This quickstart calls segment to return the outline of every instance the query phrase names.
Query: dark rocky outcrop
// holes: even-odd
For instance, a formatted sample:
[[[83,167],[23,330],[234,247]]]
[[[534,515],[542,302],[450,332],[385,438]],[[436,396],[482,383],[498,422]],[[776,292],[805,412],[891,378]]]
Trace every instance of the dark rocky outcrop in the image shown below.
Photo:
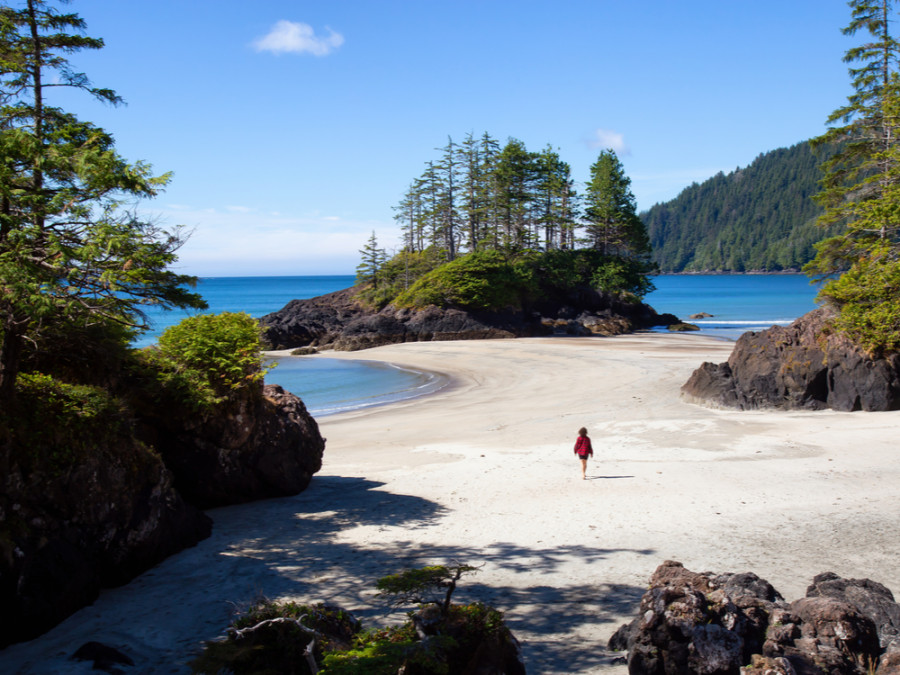
[[[189,502],[202,508],[207,508],[299,493],[307,487],[313,475],[320,470],[325,443],[315,420],[310,416],[301,400],[277,385],[265,385],[261,394],[249,393],[230,401],[212,414],[192,415],[175,414],[167,418],[155,420],[153,443],[174,475],[176,488]]]
[[[678,562],[667,561],[654,572],[635,620],[621,627],[608,642],[611,650],[627,650],[629,672],[634,675],[702,674],[707,675],[837,675],[898,673],[900,651],[897,640],[900,610],[889,590],[870,580],[845,580],[831,573],[818,575],[803,598],[788,604],[767,582],[752,574],[691,573]]]
[[[212,522],[199,508],[300,493],[320,467],[325,441],[301,400],[274,384],[261,390],[249,390],[204,415],[192,415],[170,402],[135,400],[129,424],[111,425],[109,433],[76,438],[50,433],[44,442],[21,443],[13,435],[5,435],[0,443],[0,647],[37,636],[96,598],[100,588],[122,584],[173,554],[210,535]]]
[[[530,337],[554,334],[585,335],[614,335],[650,327],[678,323],[677,317],[657,314],[651,307],[639,302],[628,302],[604,293],[586,289],[578,289],[565,296],[539,303],[519,311],[478,312],[432,306],[417,310],[388,306],[379,311],[371,310],[356,300],[356,289],[352,288],[315,298],[291,301],[283,309],[261,318],[266,340],[274,349],[290,349],[302,347],[327,348],[350,351],[396,343],[422,341]]]
[[[101,587],[121,584],[172,554],[210,535],[211,519],[184,501],[174,488],[172,475],[155,452],[130,436],[124,434],[88,448],[50,443],[39,446],[21,447],[11,440],[0,455],[0,586],[0,646],[36,636],[95,599]]]
[[[824,307],[803,316],[787,327],[775,326],[764,331],[746,333],[739,338],[728,361],[720,364],[706,363],[696,370],[681,389],[687,397],[703,402],[742,409],[772,408],[795,409],[820,409],[880,411],[900,409],[900,354],[878,359],[866,354],[844,336],[829,329],[832,312]]]

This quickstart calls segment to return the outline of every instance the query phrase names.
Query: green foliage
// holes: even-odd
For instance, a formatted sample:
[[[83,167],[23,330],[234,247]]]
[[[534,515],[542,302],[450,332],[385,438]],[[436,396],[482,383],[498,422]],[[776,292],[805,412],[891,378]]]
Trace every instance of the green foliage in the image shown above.
[[[271,673],[308,673],[304,651],[316,632],[316,643],[312,652],[322,675],[394,675],[399,672],[421,675],[448,675],[470,671],[472,658],[487,644],[494,644],[508,635],[502,613],[485,604],[449,605],[450,594],[461,577],[477,570],[471,566],[458,564],[449,566],[438,565],[406,571],[380,579],[377,584],[381,594],[392,599],[392,605],[425,602],[436,594],[445,594],[439,605],[446,604],[436,623],[429,622],[425,637],[418,615],[414,614],[402,625],[363,631],[355,618],[340,609],[317,604],[312,606],[264,601],[255,605],[233,622],[226,640],[207,643],[202,654],[191,663],[192,672],[208,674],[228,672],[237,675]],[[300,620],[304,628],[300,628],[293,620]]]
[[[128,415],[121,401],[100,387],[70,384],[41,373],[27,373],[20,376],[17,383],[18,395],[12,408],[2,413],[11,413],[10,424],[18,447],[50,450],[52,454],[49,459],[58,465],[69,461],[79,454],[116,437],[128,425]]]
[[[334,651],[324,655],[321,673],[329,675],[395,675],[404,664],[412,662],[419,666],[437,665],[429,655],[429,650],[423,649],[411,621],[400,626],[385,628],[372,631],[361,632],[355,638],[353,647],[345,651]],[[430,670],[437,675],[441,670]]]
[[[796,145],[761,154],[748,166],[726,174],[720,173],[699,184],[695,183],[684,190],[674,199],[654,206],[640,216],[646,224],[653,250],[652,258],[663,272],[732,272],[798,270],[815,255],[814,244],[824,236],[837,232],[833,227],[823,232],[815,223],[822,210],[812,199],[819,189],[819,161],[829,154],[829,145],[814,152],[807,141]]]
[[[436,247],[429,247],[421,251],[404,250],[382,263],[376,280],[363,284],[362,289],[357,297],[377,309],[381,309],[392,301],[399,295],[410,288],[415,282],[427,273],[444,263],[445,259],[440,249]]]
[[[459,308],[469,310],[497,310],[520,307],[524,296],[530,289],[529,279],[523,277],[518,268],[499,250],[473,252],[447,263],[424,275],[411,287],[395,298],[394,303],[400,307],[422,308],[430,305]]]
[[[887,256],[882,248],[882,255],[859,260],[853,267],[838,278],[830,281],[823,288],[820,295],[834,302],[841,310],[835,322],[835,327],[844,332],[857,344],[871,354],[877,356],[900,351],[900,262]]]
[[[614,294],[626,294],[642,297],[655,289],[648,275],[655,269],[653,265],[639,258],[608,255],[597,249],[580,249],[576,250],[555,250],[544,253],[533,253],[524,255],[520,263],[539,289],[537,297],[546,297],[567,291],[580,286],[594,288]]]
[[[449,566],[438,565],[406,570],[400,573],[382,577],[375,583],[380,595],[389,599],[390,603],[395,606],[434,603],[438,604],[445,614],[449,609],[452,594],[462,576],[476,572],[478,568],[471,566],[458,564]]]
[[[121,102],[112,90],[93,87],[85,75],[73,71],[66,57],[83,49],[101,49],[104,41],[83,35],[84,23],[77,15],[58,12],[48,0],[28,0],[25,7],[0,6],[0,279],[4,280],[0,293],[0,401],[7,405],[12,399],[24,349],[39,339],[47,326],[73,325],[81,329],[102,321],[143,328],[142,305],[204,307],[201,297],[185,289],[197,280],[168,270],[183,239],[179,232],[163,232],[128,209],[137,199],[153,197],[168,183],[169,175],[153,176],[150,167],[140,162],[131,165],[117,154],[111,134],[45,101],[47,87],[66,87],[108,103]]]
[[[900,74],[897,70],[900,45],[891,34],[891,0],[851,0],[852,20],[843,33],[852,35],[861,30],[869,34],[863,44],[847,51],[844,61],[855,64],[850,70],[854,92],[847,103],[829,116],[828,123],[839,123],[814,142],[839,144],[837,151],[823,166],[822,190],[816,198],[826,209],[819,221],[822,226],[837,226],[840,230],[820,243],[815,258],[805,267],[808,273],[819,278],[832,278],[820,291],[820,297],[830,301],[841,310],[834,326],[867,351],[875,356],[900,351],[900,168]]]
[[[278,603],[262,600],[235,620],[225,640],[206,643],[204,650],[190,665],[193,673],[212,675],[227,672],[237,675],[281,675],[285,673],[310,673],[304,653],[311,640],[317,634],[313,657],[320,663],[328,650],[345,647],[360,630],[360,624],[352,615],[340,609],[322,604],[305,605],[292,602]],[[242,635],[238,631],[256,626],[260,627]],[[280,622],[283,618],[299,621],[304,628],[297,625],[294,621]],[[272,620],[277,620],[268,625],[259,625]]]
[[[613,150],[603,150],[590,169],[591,179],[587,185],[585,195],[585,218],[587,222],[587,237],[591,245],[606,254],[618,254],[622,256],[637,257],[645,256],[651,251],[646,228],[636,213],[636,202],[630,188],[631,181],[624,172],[624,168]]]
[[[189,317],[168,328],[160,335],[157,349],[145,350],[145,357],[158,371],[158,376],[165,387],[176,394],[181,400],[196,409],[208,408],[221,402],[240,390],[260,386],[267,370],[263,367],[261,335],[258,321],[245,313],[224,312],[216,315],[205,314]]]
[[[602,263],[591,277],[591,286],[612,293],[629,294],[641,299],[655,288],[648,275],[649,265],[642,261],[629,258],[612,257]]]

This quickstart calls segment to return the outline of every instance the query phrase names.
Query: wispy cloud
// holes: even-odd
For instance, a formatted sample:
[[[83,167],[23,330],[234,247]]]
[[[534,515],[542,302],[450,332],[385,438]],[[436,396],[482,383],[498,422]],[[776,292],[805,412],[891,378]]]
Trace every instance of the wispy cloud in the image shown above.
[[[369,220],[355,220],[329,215],[276,215],[255,210],[236,209],[229,207],[218,209],[181,205],[164,207],[159,216],[164,226],[172,227],[174,223],[182,223],[191,235],[179,252],[178,270],[201,276],[224,276],[242,274],[270,275],[299,274],[351,274],[359,263],[361,251],[373,230],[377,231],[379,247],[392,251],[400,246],[402,236],[395,223]]]
[[[593,133],[587,141],[589,147],[595,149],[610,149],[614,151],[618,154],[630,155],[630,150],[625,142],[623,134],[606,129],[598,128]]]
[[[312,27],[305,23],[280,20],[272,28],[269,33],[253,43],[254,48],[258,51],[266,51],[278,54],[283,53],[309,53],[319,57],[328,55],[344,43],[344,37],[327,27],[328,35],[324,36],[317,35]]]

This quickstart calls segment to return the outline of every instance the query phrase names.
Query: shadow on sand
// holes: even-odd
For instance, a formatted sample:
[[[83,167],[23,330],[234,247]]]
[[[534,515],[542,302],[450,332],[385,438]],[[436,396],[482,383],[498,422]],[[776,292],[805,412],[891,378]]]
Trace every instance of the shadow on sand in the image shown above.
[[[332,602],[351,610],[369,626],[404,618],[402,612],[389,615],[386,605],[375,597],[374,580],[406,568],[456,560],[526,574],[524,585],[498,587],[473,576],[463,581],[454,599],[462,602],[483,601],[503,610],[512,629],[521,639],[529,672],[580,673],[610,662],[612,657],[596,646],[600,636],[592,635],[594,647],[574,648],[571,634],[582,624],[596,625],[634,611],[644,588],[593,583],[591,578],[559,589],[541,582],[541,578],[576,559],[599,565],[616,550],[577,545],[537,549],[499,542],[487,548],[427,546],[394,536],[368,543],[359,528],[401,528],[405,531],[436,526],[447,509],[430,500],[381,490],[384,484],[362,478],[317,475],[306,491],[297,496],[211,510],[214,526],[212,537],[168,559],[125,586],[105,591],[93,606],[85,608],[42,637],[0,652],[0,662],[21,673],[55,672],[50,663],[91,640],[118,645],[133,658],[142,673],[183,673],[203,642],[221,636],[234,615],[259,598],[289,596],[304,602]],[[653,551],[630,551],[649,556]]]

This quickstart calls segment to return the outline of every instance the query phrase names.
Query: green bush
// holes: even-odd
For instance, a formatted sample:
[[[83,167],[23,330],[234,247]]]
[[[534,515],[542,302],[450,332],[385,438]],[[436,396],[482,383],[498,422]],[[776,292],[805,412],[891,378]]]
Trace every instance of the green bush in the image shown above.
[[[470,253],[445,264],[424,275],[410,288],[395,299],[394,304],[403,307],[422,308],[432,305],[470,310],[500,310],[508,308],[518,309],[530,289],[530,280],[521,273],[521,269],[515,265],[500,251],[491,250]]]
[[[893,260],[886,255],[878,255],[860,260],[837,279],[829,281],[820,292],[820,297],[830,300],[838,306],[840,312],[834,325],[869,354],[877,356],[900,351],[900,262]]]
[[[446,260],[442,251],[435,247],[430,247],[422,251],[402,251],[384,263],[378,271],[374,283],[365,284],[357,297],[362,301],[377,309],[381,309],[392,301],[399,295],[415,284],[418,279],[443,264]]]
[[[122,431],[128,420],[127,412],[122,402],[97,386],[68,384],[41,373],[21,373],[17,381],[17,397],[12,412],[9,426],[15,435],[18,447],[43,448],[52,453],[50,459],[59,463],[68,461],[81,452],[102,444]]]
[[[216,315],[205,314],[187,318],[165,330],[159,338],[158,347],[145,351],[145,357],[165,388],[175,391],[177,397],[195,408],[207,408],[223,401],[239,390],[260,386],[267,371],[263,366],[261,332],[258,322],[247,314],[224,312]]]

